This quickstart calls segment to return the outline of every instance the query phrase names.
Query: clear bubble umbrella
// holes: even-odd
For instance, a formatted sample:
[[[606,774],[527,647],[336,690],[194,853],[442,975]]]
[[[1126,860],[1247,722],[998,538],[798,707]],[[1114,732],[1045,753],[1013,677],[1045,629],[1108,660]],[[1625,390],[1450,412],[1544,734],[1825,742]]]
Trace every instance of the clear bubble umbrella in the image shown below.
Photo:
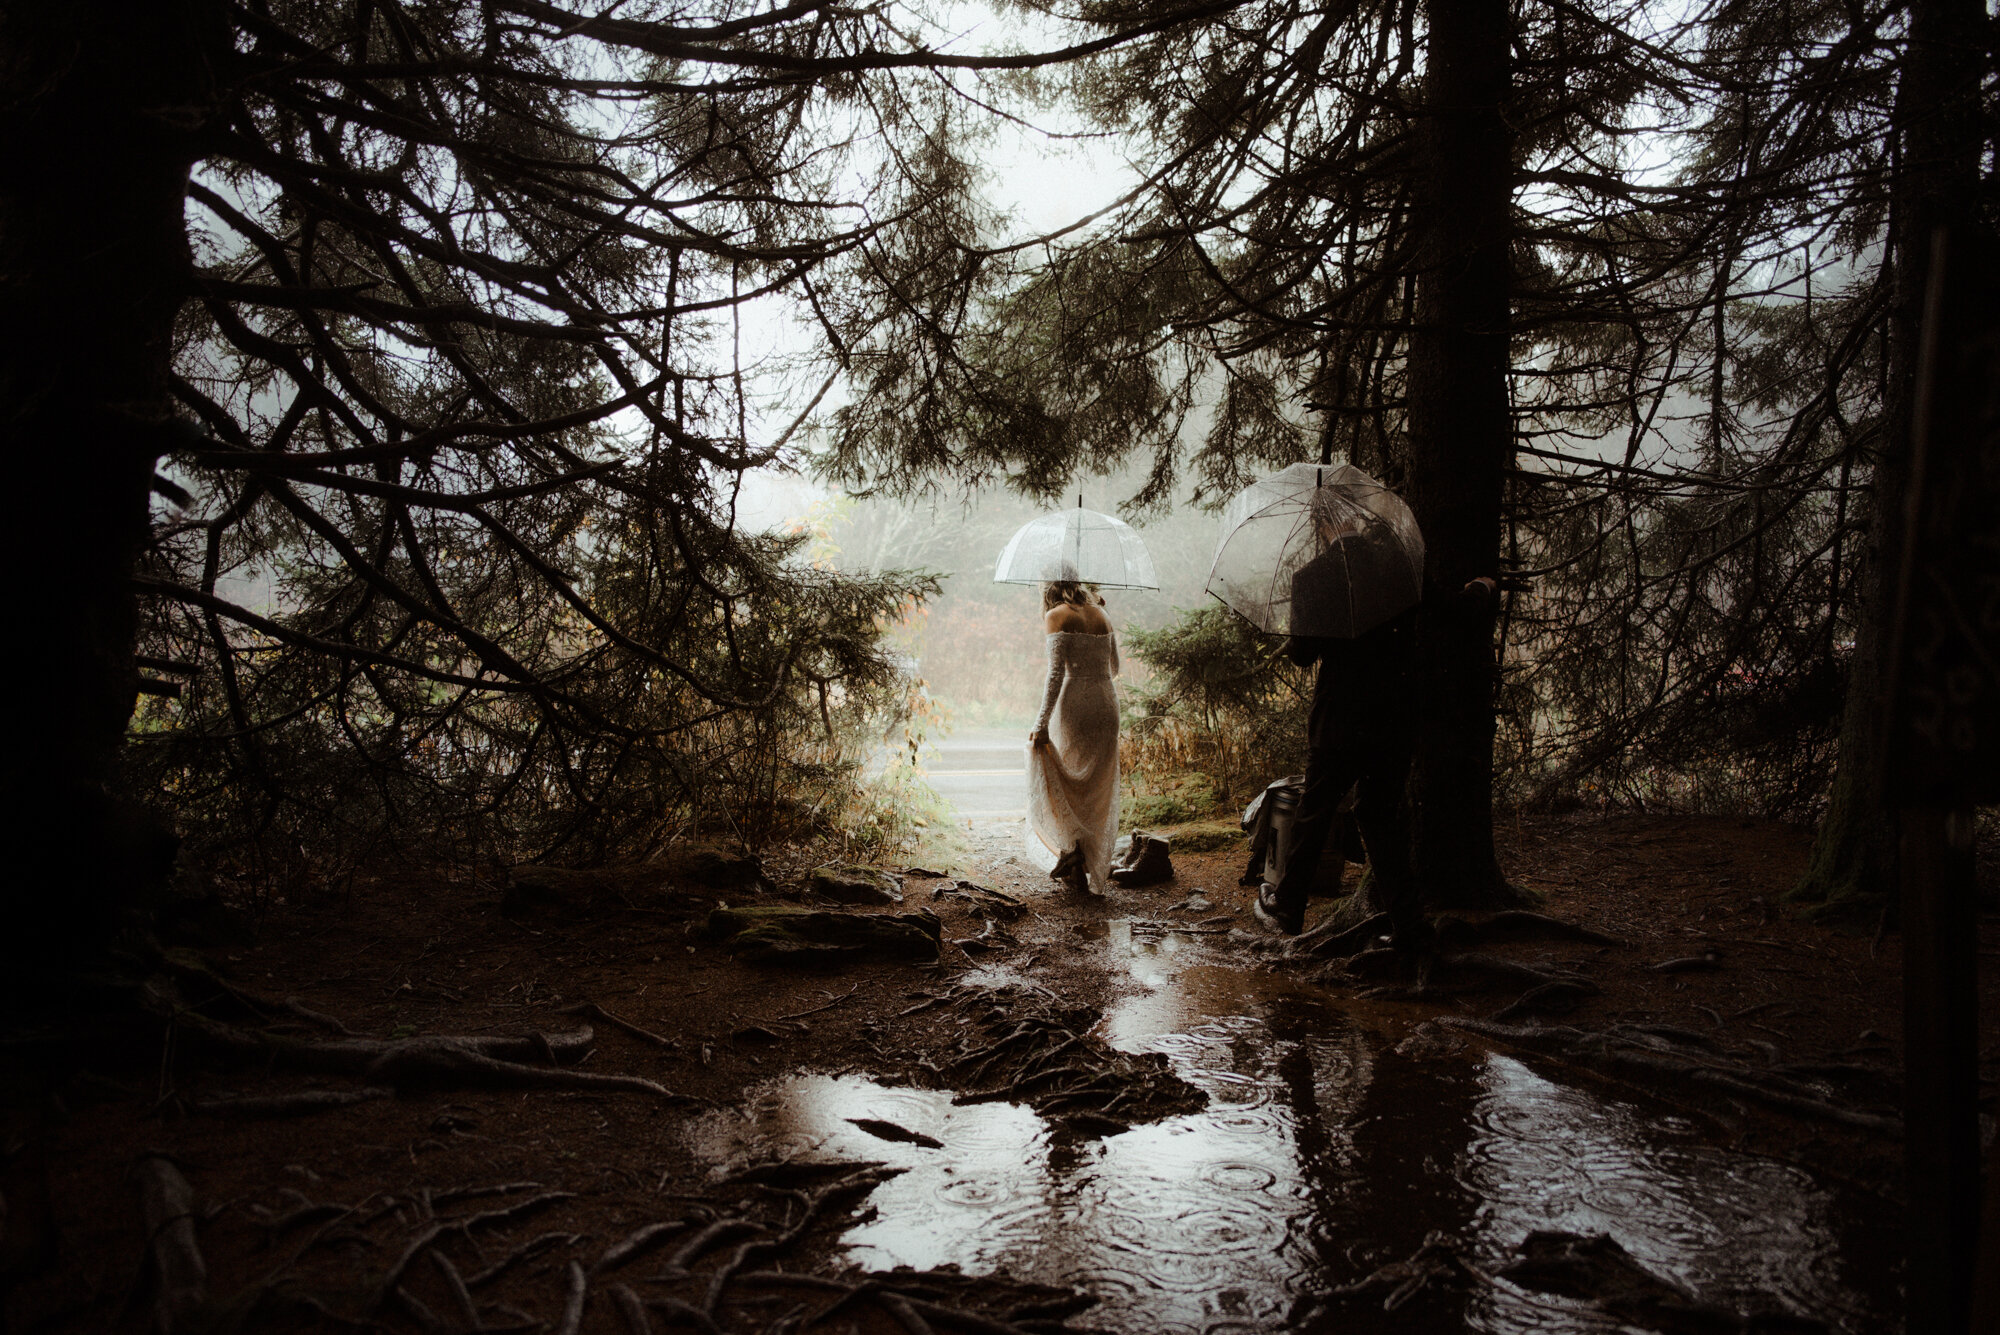
[[[1266,633],[1354,639],[1416,604],[1421,596],[1425,544],[1409,506],[1391,490],[1358,468],[1300,463],[1256,481],[1230,501],[1206,589]]]
[[[1079,506],[1036,518],[1017,530],[999,556],[993,579],[998,583],[1035,584],[1063,580],[1097,584],[1109,588],[1158,589],[1153,561],[1138,533],[1120,519]]]

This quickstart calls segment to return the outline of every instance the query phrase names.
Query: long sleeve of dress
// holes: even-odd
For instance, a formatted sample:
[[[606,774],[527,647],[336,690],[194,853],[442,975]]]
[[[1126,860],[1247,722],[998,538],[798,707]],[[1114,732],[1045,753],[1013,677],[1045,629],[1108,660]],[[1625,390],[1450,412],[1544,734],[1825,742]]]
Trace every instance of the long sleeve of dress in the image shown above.
[[[1036,727],[1036,732],[1046,732],[1055,706],[1059,697],[1066,672],[1066,662],[1063,649],[1064,642],[1059,636],[1051,635],[1048,639],[1048,652],[1049,666],[1043,702]]]
[[[1110,665],[1111,675],[1116,676],[1121,674],[1122,666],[1119,654],[1116,630],[1109,632],[1110,638],[1109,650],[1110,654]]]

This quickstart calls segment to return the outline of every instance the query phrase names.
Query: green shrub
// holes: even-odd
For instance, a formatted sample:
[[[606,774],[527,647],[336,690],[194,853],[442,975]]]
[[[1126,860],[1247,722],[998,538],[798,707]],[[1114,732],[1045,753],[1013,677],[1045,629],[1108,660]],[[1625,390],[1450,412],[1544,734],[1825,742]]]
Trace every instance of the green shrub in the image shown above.
[[[928,863],[950,863],[962,857],[966,851],[958,830],[954,807],[931,786],[921,769],[900,754],[879,775],[860,786],[840,831],[844,854],[860,861],[907,859]]]
[[[1141,820],[1165,823],[1198,819],[1244,802],[1274,777],[1303,769],[1311,677],[1284,658],[1281,637],[1266,636],[1226,608],[1207,607],[1183,613],[1179,621],[1156,632],[1127,631],[1126,644],[1152,671],[1152,682],[1128,691],[1121,767],[1133,780],[1135,810],[1163,812]],[[1212,794],[1191,800],[1180,788],[1197,776]],[[1165,799],[1155,806],[1146,802],[1153,794]]]
[[[1122,804],[1122,823],[1131,828],[1150,828],[1201,820],[1228,806],[1229,796],[1209,775],[1196,772],[1180,775],[1134,775]]]
[[[1229,848],[1241,842],[1245,837],[1237,819],[1214,820],[1179,826],[1159,832],[1165,834],[1171,840],[1171,851],[1175,853],[1207,853]]]

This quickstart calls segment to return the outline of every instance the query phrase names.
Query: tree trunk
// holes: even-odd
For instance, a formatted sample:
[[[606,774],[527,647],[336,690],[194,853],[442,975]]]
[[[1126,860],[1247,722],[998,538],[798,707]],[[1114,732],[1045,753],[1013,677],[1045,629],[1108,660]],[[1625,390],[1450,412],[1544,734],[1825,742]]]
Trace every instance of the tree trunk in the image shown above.
[[[74,0],[11,6],[4,22],[6,169],[0,191],[0,346],[0,402],[14,511],[8,526],[19,624],[35,647],[18,659],[8,798],[35,874],[9,876],[4,934],[25,959],[41,962],[88,947],[108,933],[120,904],[171,865],[172,839],[110,791],[138,684],[131,573],[148,536],[155,462],[174,437],[169,377],[174,321],[188,290],[190,265],[182,211],[195,131],[213,98],[214,60],[229,53],[229,27],[209,0]]]
[[[1509,398],[1511,136],[1502,114],[1509,87],[1510,10],[1506,0],[1428,0],[1425,150],[1413,202],[1413,220],[1421,238],[1416,307],[1407,365],[1410,472],[1406,492],[1426,539],[1425,604],[1418,637],[1423,714],[1412,781],[1414,866],[1425,903],[1430,908],[1486,906],[1517,899],[1501,872],[1493,849],[1491,776],[1495,666],[1491,606],[1469,611],[1458,595],[1468,580],[1497,573],[1504,477],[1513,444]]]
[[[1980,146],[1978,89],[1983,16],[1978,0],[1917,0],[1910,8],[1910,31],[1899,75],[1896,112],[1898,168],[1892,191],[1889,256],[1893,277],[1883,444],[1873,470],[1871,515],[1858,629],[1842,723],[1837,773],[1806,872],[1789,897],[1813,905],[1813,917],[1869,921],[1886,910],[1895,883],[1898,828],[1888,787],[1881,726],[1886,654],[1892,651],[1885,623],[1893,600],[1895,570],[1905,543],[1905,506],[1911,468],[1912,422],[1921,327],[1933,235],[1941,227],[1961,228],[1968,237],[1975,214]]]

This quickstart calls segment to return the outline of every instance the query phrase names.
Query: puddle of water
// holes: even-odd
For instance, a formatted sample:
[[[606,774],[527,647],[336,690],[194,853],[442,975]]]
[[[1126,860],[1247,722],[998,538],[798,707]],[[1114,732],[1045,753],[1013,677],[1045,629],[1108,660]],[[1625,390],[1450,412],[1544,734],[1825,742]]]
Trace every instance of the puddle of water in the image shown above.
[[[1645,1267],[1716,1304],[1741,1310],[1772,1307],[1821,1319],[1838,1330],[1879,1331],[1893,1324],[1894,1282],[1884,1258],[1896,1245],[1893,1234],[1858,1217],[1859,1203],[1805,1170],[1777,1160],[1730,1152],[1706,1142],[1692,1121],[1553,1081],[1513,1058],[1489,1054],[1479,1066],[1481,1095],[1472,1108],[1470,1141],[1458,1159],[1454,1177],[1476,1203],[1469,1230],[1480,1264],[1501,1266],[1528,1232],[1539,1229],[1608,1234]],[[1474,1295],[1467,1325],[1487,1329],[1549,1328],[1546,1321],[1531,1325],[1520,1301],[1490,1290]],[[1872,1234],[1879,1245],[1873,1264],[1850,1265],[1842,1253],[1843,1234]]]
[[[747,1108],[696,1123],[696,1151],[724,1168],[778,1156],[881,1161],[908,1169],[870,1197],[876,1213],[843,1236],[852,1260],[871,1269],[943,1266],[1083,1287],[1102,1298],[1089,1323],[1117,1331],[1208,1332],[1290,1329],[1325,1290],[1412,1254],[1432,1228],[1453,1234],[1482,1269],[1498,1268],[1532,1229],[1610,1234],[1644,1265],[1715,1303],[1782,1308],[1855,1333],[1893,1325],[1895,1220],[1796,1167],[1712,1146],[1688,1119],[1553,1079],[1505,1055],[1418,1063],[1393,1054],[1381,1032],[1283,979],[1227,966],[1196,938],[1113,923],[1104,938],[1104,965],[1126,985],[1097,1032],[1121,1050],[1161,1052],[1212,1100],[1208,1108],[1096,1141],[1061,1141],[1032,1109],[1003,1103],[951,1107],[950,1092],[887,1087],[860,1076],[791,1075],[766,1087]],[[1581,1304],[1500,1284],[1458,1297],[1421,1298],[1392,1316],[1368,1299],[1333,1309],[1324,1325],[1350,1331],[1420,1329],[1424,1302],[1468,1329],[1497,1332],[1610,1332],[1623,1328]],[[849,1120],[876,1117],[942,1141],[942,1150],[878,1139]]]

